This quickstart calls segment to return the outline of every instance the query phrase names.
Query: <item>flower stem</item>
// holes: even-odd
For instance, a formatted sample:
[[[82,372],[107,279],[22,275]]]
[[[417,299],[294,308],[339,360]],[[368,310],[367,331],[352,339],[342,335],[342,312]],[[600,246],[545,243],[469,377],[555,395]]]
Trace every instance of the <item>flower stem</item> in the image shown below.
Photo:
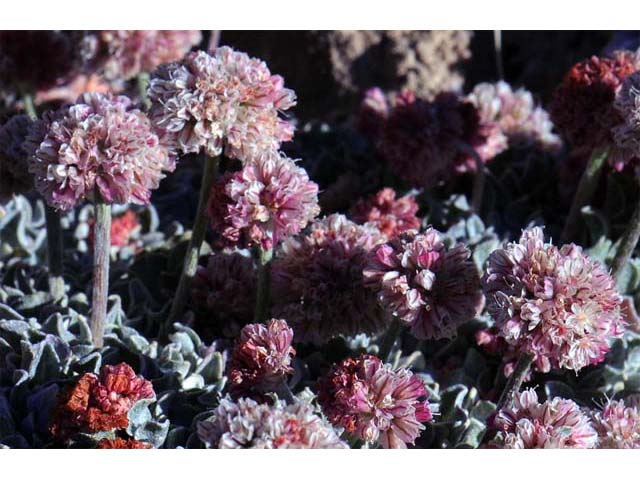
[[[622,237],[611,267],[611,274],[615,279],[619,275],[625,265],[631,257],[640,237],[640,197],[639,197],[633,214]]]
[[[504,80],[504,71],[502,51],[502,39],[501,30],[494,30],[493,32],[494,46],[496,65],[498,80]]]
[[[144,110],[148,110],[151,104],[148,98],[147,89],[149,84],[150,78],[150,74],[146,72],[142,72],[137,75],[136,79],[139,97]]]
[[[269,248],[257,247],[258,265],[258,280],[254,318],[255,323],[262,323],[267,320],[270,304],[271,263],[273,256],[273,247]]]
[[[514,394],[518,392],[530,368],[533,361],[533,355],[526,353],[524,353],[519,359],[498,401],[496,408],[498,412],[504,408],[508,402],[512,400]]]
[[[58,300],[64,296],[65,290],[65,284],[63,276],[63,242],[60,215],[58,211],[45,203],[45,216],[47,235],[47,248],[48,276],[49,290],[54,299]]]
[[[389,326],[382,339],[380,343],[378,356],[385,364],[389,356],[392,348],[399,334],[401,329],[401,325],[400,321],[395,317],[393,317]]]
[[[180,319],[183,313],[192,282],[196,272],[201,248],[206,232],[208,220],[207,207],[212,187],[218,173],[218,167],[219,157],[211,157],[207,156],[205,159],[204,169],[200,192],[198,205],[188,249],[185,256],[183,268],[170,313],[164,329],[168,330],[172,324]]]
[[[605,161],[608,155],[608,150],[599,150],[593,152],[581,178],[568,215],[561,237],[561,243],[567,243],[573,239],[577,229],[577,225],[581,210],[589,201],[593,195],[598,184]]]
[[[95,214],[94,237],[94,252],[93,291],[90,327],[94,346],[98,348],[103,347],[103,338],[106,321],[109,280],[109,270],[111,239],[110,240],[111,226],[111,207],[100,198],[99,194],[96,194],[97,198],[94,207]]]

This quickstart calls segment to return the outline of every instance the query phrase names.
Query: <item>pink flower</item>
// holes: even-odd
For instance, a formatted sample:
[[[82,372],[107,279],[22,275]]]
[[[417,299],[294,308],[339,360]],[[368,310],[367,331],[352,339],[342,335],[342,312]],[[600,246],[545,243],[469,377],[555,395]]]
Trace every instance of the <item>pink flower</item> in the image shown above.
[[[414,195],[407,195],[396,200],[396,192],[391,188],[384,188],[376,194],[365,200],[360,200],[352,209],[351,216],[354,221],[361,224],[370,223],[379,229],[382,234],[388,239],[395,238],[400,234],[409,230],[417,230],[420,226],[420,220],[416,215],[419,208]]]
[[[246,448],[265,449],[309,449],[348,448],[347,444],[341,440],[331,425],[315,413],[312,405],[302,399],[288,406],[282,401],[276,401],[273,405],[257,402],[251,399],[240,399],[234,402],[228,397],[222,399],[210,418],[199,421],[197,425],[197,434],[207,448],[232,449]]]
[[[598,434],[598,448],[615,448],[636,449],[640,448],[640,409],[637,401],[628,402],[628,407],[623,400],[617,401],[610,401],[606,404],[601,412],[595,412],[592,417],[593,424]]]
[[[271,74],[265,63],[226,47],[220,47],[213,56],[201,51],[189,54],[182,63],[164,65],[155,72],[150,84],[149,95],[152,104],[150,115],[155,125],[173,137],[179,150],[184,153],[204,151],[207,155],[216,156],[223,152],[226,157],[246,161],[267,150],[278,150],[281,142],[290,140],[293,135],[293,125],[279,118],[278,112],[286,110],[296,104],[294,91],[285,88],[282,77]]]
[[[288,374],[292,373],[291,361],[295,355],[295,350],[291,345],[293,338],[293,330],[289,328],[285,320],[272,319],[266,325],[260,324],[249,324],[243,328],[227,365],[231,392],[235,397],[255,391],[259,393],[267,392],[277,388]]]
[[[556,398],[539,404],[537,395],[534,390],[530,389],[515,395],[512,405],[498,412],[494,420],[494,425],[498,432],[488,445],[491,448],[514,448],[518,449],[551,448],[595,448],[597,441],[597,435],[586,414],[582,412],[577,404],[570,400]]]
[[[229,242],[234,243],[238,242],[243,245],[260,245],[266,249],[272,248],[281,241],[300,232],[319,213],[318,198],[318,186],[308,178],[306,171],[296,165],[294,161],[275,152],[265,152],[250,162],[246,163],[240,172],[226,175],[214,186],[209,205],[209,214],[213,230],[218,232]]]
[[[427,401],[428,394],[422,381],[407,369],[394,370],[375,356],[361,355],[358,359],[349,358],[337,365],[320,380],[318,398],[324,412],[332,423],[343,428],[351,436],[366,442],[378,443],[384,448],[406,448],[408,444],[413,444],[424,428],[423,423],[432,420],[432,414]]]
[[[354,335],[360,333],[378,333],[386,326],[383,317],[376,305],[373,293],[364,287],[362,274],[369,251],[382,240],[380,233],[373,226],[360,226],[348,220],[342,215],[334,214],[312,223],[309,232],[301,238],[293,238],[283,244],[274,261],[272,269],[273,311],[278,318],[286,318],[295,333],[295,341],[320,345],[338,335]]]
[[[109,413],[116,415],[127,413],[139,399],[152,398],[156,395],[150,382],[142,378],[137,376],[131,367],[124,362],[114,366],[110,365],[103,366],[100,371],[98,381],[94,386],[92,393],[92,401],[102,412]]]
[[[616,290],[614,281],[601,264],[589,259],[577,245],[569,244],[559,249],[549,243],[545,245],[542,230],[538,227],[523,232],[519,243],[509,243],[505,248],[494,251],[489,257],[487,270],[482,279],[489,312],[495,320],[498,333],[519,355],[526,352],[534,356],[535,365],[539,371],[546,372],[553,368],[565,368],[577,371],[588,365],[596,364],[602,361],[609,350],[609,340],[622,335],[624,328],[624,321],[620,310],[622,299]]]
[[[161,142],[144,113],[131,107],[131,101],[125,96],[116,97],[95,93],[82,95],[77,103],[39,121],[31,129],[25,145],[29,152],[29,170],[35,175],[35,186],[51,206],[64,210],[70,210],[80,201],[94,198],[96,191],[107,203],[126,203],[149,204],[152,189],[157,188],[166,171],[172,171],[175,167],[175,158]]]
[[[473,319],[479,312],[483,305],[478,272],[470,257],[470,252],[464,245],[458,244],[451,249],[446,248],[439,233],[430,227],[422,234],[417,235],[413,233],[405,234],[375,249],[364,272],[365,285],[375,291],[379,302],[385,310],[410,326],[413,334],[419,339],[437,339],[454,337],[460,325]]]
[[[26,115],[16,115],[10,119],[0,127],[0,204],[8,201],[13,195],[26,193],[33,188],[33,180],[28,171],[27,155],[22,148],[31,122]]]

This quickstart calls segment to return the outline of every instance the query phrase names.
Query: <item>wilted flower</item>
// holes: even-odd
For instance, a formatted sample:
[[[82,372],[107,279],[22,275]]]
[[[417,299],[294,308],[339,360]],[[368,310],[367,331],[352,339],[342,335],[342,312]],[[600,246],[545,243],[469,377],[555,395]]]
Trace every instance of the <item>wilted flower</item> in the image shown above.
[[[478,272],[470,256],[470,251],[461,243],[449,249],[446,248],[440,235],[435,229],[429,228],[422,234],[411,233],[402,235],[386,244],[377,247],[370,257],[367,267],[364,271],[365,285],[375,291],[379,302],[385,310],[409,325],[413,334],[420,339],[437,339],[454,337],[460,325],[473,319],[482,308],[483,300]]]
[[[259,245],[266,249],[272,248],[281,241],[299,232],[319,214],[318,197],[318,185],[308,179],[307,172],[290,159],[276,152],[265,152],[253,160],[245,164],[241,171],[224,176],[213,188],[209,204],[209,215],[213,229],[221,234],[226,241],[246,246]]]
[[[120,438],[110,439],[106,438],[99,441],[97,448],[100,449],[150,449],[153,447],[151,445],[134,439],[124,439]]]
[[[80,200],[93,199],[96,192],[108,203],[127,203],[148,204],[153,189],[157,188],[166,171],[172,171],[175,166],[175,159],[154,132],[148,119],[141,110],[131,109],[131,101],[124,96],[115,97],[94,93],[82,95],[77,103],[35,123],[30,132],[25,145],[29,152],[30,171],[34,174],[36,187],[50,205],[63,210],[71,210]]]
[[[122,363],[114,366],[108,365],[102,367],[99,376],[91,373],[84,374],[73,387],[63,392],[53,410],[50,428],[51,433],[56,439],[64,441],[73,434],[80,432],[92,433],[126,428],[128,424],[127,414],[139,399],[152,398],[156,395],[150,382],[136,375],[129,365]]]
[[[204,151],[208,156],[219,156],[223,150],[226,157],[245,161],[266,150],[277,150],[281,142],[292,139],[293,125],[279,118],[278,113],[296,104],[294,91],[285,88],[282,77],[271,74],[265,63],[226,47],[217,48],[213,56],[201,51],[189,54],[183,62],[165,65],[155,72],[150,84],[149,96],[152,103],[150,114],[155,125],[174,137],[178,148],[184,153]]]
[[[626,406],[624,401],[621,400],[617,401],[610,401],[606,404],[601,412],[595,412],[592,417],[593,424],[598,435],[598,448],[616,448],[635,449],[640,448],[640,409],[637,403],[632,401],[630,405]]]
[[[358,359],[349,358],[337,365],[320,380],[318,400],[328,418],[334,425],[343,427],[348,434],[365,442],[378,443],[385,448],[406,448],[408,444],[413,444],[424,428],[423,423],[432,420],[432,414],[427,400],[428,394],[422,380],[407,369],[394,370],[375,356],[361,355]]]
[[[488,83],[479,83],[467,97],[479,110],[481,121],[486,124],[496,123],[508,141],[509,146],[522,146],[535,145],[545,150],[555,151],[562,145],[558,136],[553,133],[553,125],[547,112],[541,107],[536,105],[530,92],[522,88],[515,90],[506,82],[501,81],[494,84]]]
[[[407,195],[396,200],[396,192],[391,188],[384,188],[376,194],[370,197],[365,200],[361,200],[352,208],[351,217],[354,221],[361,224],[370,223],[380,230],[380,231],[387,239],[391,239],[406,231],[419,229],[420,225],[420,220],[416,215],[419,208],[415,200],[415,195]]]
[[[108,80],[126,80],[134,77],[142,72],[150,72],[163,64],[181,60],[192,48],[200,43],[202,36],[200,30],[105,30],[90,33],[84,40],[83,51],[87,62],[100,69]]]
[[[293,338],[293,330],[289,328],[285,320],[272,319],[266,325],[260,324],[249,324],[243,328],[227,365],[231,392],[235,397],[254,392],[261,393],[275,390],[288,375],[293,372],[291,362],[296,352],[291,345]]]
[[[141,228],[136,213],[129,209],[123,214],[112,218],[110,233],[111,247],[123,248],[129,245],[132,237]],[[87,240],[88,244],[92,247],[94,240],[94,228],[95,220],[91,217],[88,221],[89,228],[89,232]]]
[[[595,448],[598,437],[587,416],[574,401],[558,398],[554,398],[543,403],[539,403],[537,395],[534,390],[530,389],[515,395],[512,405],[500,411],[494,419],[494,427],[499,431],[488,446],[494,448],[534,449],[539,448]]]
[[[10,199],[14,194],[23,194],[30,190],[33,186],[33,180],[28,170],[27,156],[22,147],[31,122],[26,115],[16,115],[10,119],[0,127],[0,203],[3,203]]]
[[[234,402],[228,397],[222,399],[218,407],[210,418],[198,422],[197,429],[198,436],[208,448],[253,448],[262,449],[283,448],[294,449],[349,448],[346,444],[341,440],[331,425],[315,413],[311,404],[303,400],[299,400],[290,405],[278,400],[274,404],[258,403],[252,399],[242,398]]]
[[[624,329],[624,321],[620,312],[622,299],[616,290],[614,281],[601,264],[588,258],[578,246],[571,244],[558,248],[550,244],[545,244],[542,230],[538,227],[524,231],[518,243],[509,243],[505,248],[494,251],[489,257],[487,270],[482,279],[489,312],[495,320],[499,335],[520,354],[527,353],[533,355],[536,367],[544,373],[552,368],[565,368],[578,371],[585,366],[601,362],[609,349],[609,342],[612,338],[621,336]]]
[[[334,214],[312,223],[309,233],[300,238],[293,238],[283,244],[274,261],[272,269],[273,311],[278,318],[286,318],[295,333],[296,342],[308,342],[319,345],[338,335],[354,335],[360,333],[375,333],[384,328],[385,322],[381,313],[375,304],[375,294],[364,287],[362,274],[369,251],[382,240],[380,233],[373,226],[360,226],[348,220],[342,215]]]

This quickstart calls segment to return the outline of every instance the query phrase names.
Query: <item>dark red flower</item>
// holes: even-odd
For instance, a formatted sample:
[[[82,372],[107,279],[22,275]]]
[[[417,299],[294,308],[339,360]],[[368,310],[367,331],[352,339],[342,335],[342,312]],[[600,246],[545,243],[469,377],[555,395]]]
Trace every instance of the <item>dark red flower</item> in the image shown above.
[[[143,442],[138,441],[134,439],[128,439],[116,438],[112,440],[110,439],[102,439],[98,444],[97,448],[100,449],[150,449],[153,447],[151,445]]]

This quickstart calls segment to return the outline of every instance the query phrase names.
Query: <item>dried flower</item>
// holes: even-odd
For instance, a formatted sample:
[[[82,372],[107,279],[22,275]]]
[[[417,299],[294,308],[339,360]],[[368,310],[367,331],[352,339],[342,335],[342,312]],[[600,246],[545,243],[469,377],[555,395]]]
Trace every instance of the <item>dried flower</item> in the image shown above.
[[[106,438],[99,441],[97,448],[100,449],[150,449],[153,447],[151,445],[134,439],[123,439],[121,438],[109,439]]]
[[[138,400],[148,398],[154,398],[155,394],[151,383],[136,375],[129,365],[122,363],[114,366],[108,365],[102,367],[99,376],[89,373],[84,374],[73,387],[63,392],[53,410],[50,431],[53,436],[58,440],[64,441],[75,433],[81,432],[94,433],[126,428],[128,424],[127,414]]]
[[[552,368],[565,368],[577,371],[588,365],[596,364],[602,361],[609,350],[609,342],[612,338],[621,336],[624,329],[624,321],[620,312],[622,299],[615,287],[615,282],[601,264],[588,258],[578,246],[571,244],[558,248],[550,244],[545,244],[542,230],[538,227],[524,231],[518,243],[508,243],[505,248],[494,251],[489,257],[487,270],[482,279],[489,312],[495,320],[499,335],[520,354],[525,352],[533,355],[536,367],[544,373]]]
[[[278,113],[295,105],[295,95],[293,91],[285,88],[283,78],[271,74],[265,63],[226,47],[220,47],[212,57],[203,51],[190,53],[182,63],[164,65],[156,71],[150,83],[149,96],[152,103],[150,115],[155,125],[174,137],[178,147],[183,153],[204,151],[209,156],[219,156],[223,150],[226,157],[242,160],[248,160],[267,150],[277,150],[281,142],[291,140],[293,133],[293,125],[279,118]]]
[[[365,200],[361,200],[352,208],[351,217],[355,222],[363,224],[370,223],[380,230],[386,239],[392,239],[396,237],[400,234],[409,230],[417,230],[420,226],[420,220],[416,215],[419,208],[415,200],[415,195],[407,195],[396,200],[396,192],[391,188],[384,188],[376,194]]]
[[[249,324],[243,328],[227,365],[231,392],[235,397],[254,392],[262,393],[275,390],[288,375],[293,372],[291,361],[295,355],[295,351],[291,345],[293,338],[293,330],[289,328],[285,320],[272,319],[266,325],[260,324]]]
[[[377,333],[385,327],[384,319],[376,305],[373,293],[364,287],[362,274],[369,251],[382,240],[380,233],[373,226],[360,226],[348,220],[342,215],[334,214],[312,223],[309,233],[300,238],[291,239],[283,244],[272,266],[273,310],[278,318],[286,318],[295,333],[296,341],[319,345],[338,335],[354,335],[360,333]]]
[[[32,176],[28,172],[27,156],[22,147],[31,123],[26,115],[16,115],[10,119],[0,127],[0,203],[4,203],[16,194],[23,194],[30,190],[33,186]]]
[[[422,380],[407,369],[394,370],[375,356],[361,355],[358,359],[349,358],[337,365],[320,380],[318,399],[326,415],[333,424],[344,428],[349,435],[366,442],[378,443],[385,448],[406,448],[408,444],[412,444],[424,428],[423,423],[432,420],[432,414],[427,401],[428,394]]]
[[[301,399],[290,405],[278,400],[272,405],[265,403],[261,404],[251,399],[240,399],[235,402],[228,397],[222,399],[218,407],[210,418],[198,422],[197,429],[198,436],[208,448],[254,448],[261,449],[284,448],[293,449],[348,448],[328,422],[314,413],[312,405]]]
[[[623,400],[617,401],[610,401],[606,404],[601,412],[595,412],[592,416],[593,424],[598,435],[598,448],[613,449],[619,448],[630,449],[635,449],[640,448],[640,409],[637,402],[630,402],[628,407]]]
[[[423,234],[415,235],[415,233],[404,234],[386,244],[377,247],[370,257],[367,267],[364,271],[365,285],[376,292],[378,300],[385,310],[409,325],[413,334],[419,339],[437,339],[454,337],[460,325],[473,319],[483,307],[483,300],[478,272],[470,256],[470,251],[461,243],[447,250],[440,235],[434,228],[428,228]]]
[[[214,186],[209,205],[209,214],[213,230],[221,233],[228,242],[243,244],[243,246],[258,245],[265,249],[270,249],[287,238],[300,232],[319,213],[318,198],[318,185],[308,179],[307,172],[290,159],[275,152],[266,152],[245,165],[240,172],[226,175]]]
[[[107,203],[129,203],[148,204],[152,189],[156,189],[164,176],[163,171],[172,171],[175,166],[175,159],[154,132],[148,119],[142,111],[130,108],[132,102],[125,96],[116,97],[94,93],[82,95],[77,103],[35,123],[30,132],[25,145],[29,153],[30,170],[35,176],[35,186],[51,206],[64,210],[71,210],[80,200],[93,199],[96,191]]]
[[[129,209],[123,214],[112,218],[110,233],[111,247],[123,248],[129,245],[132,237],[141,228],[136,213]],[[95,221],[93,217],[88,220],[89,232],[87,239],[88,245],[93,246],[94,238],[94,227]]]
[[[487,445],[492,448],[517,448],[521,449],[548,448],[595,448],[598,437],[586,414],[582,412],[577,404],[570,400],[555,398],[540,404],[534,390],[530,389],[515,395],[512,405],[500,411],[494,419],[494,425],[498,431],[495,438]]]

